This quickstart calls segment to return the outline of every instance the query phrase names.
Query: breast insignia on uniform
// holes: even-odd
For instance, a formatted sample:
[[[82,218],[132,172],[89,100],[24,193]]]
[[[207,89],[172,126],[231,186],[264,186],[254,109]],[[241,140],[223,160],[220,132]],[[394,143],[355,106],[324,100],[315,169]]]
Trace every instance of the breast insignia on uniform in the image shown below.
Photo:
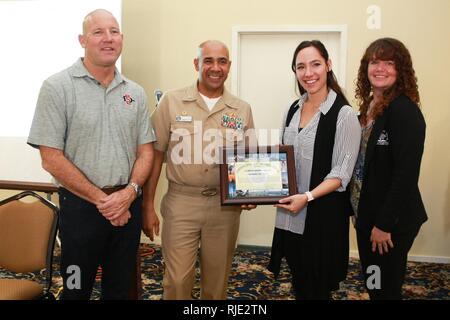
[[[222,127],[239,130],[243,130],[244,126],[244,122],[242,118],[238,117],[235,113],[228,114],[227,113],[223,114],[221,122]]]

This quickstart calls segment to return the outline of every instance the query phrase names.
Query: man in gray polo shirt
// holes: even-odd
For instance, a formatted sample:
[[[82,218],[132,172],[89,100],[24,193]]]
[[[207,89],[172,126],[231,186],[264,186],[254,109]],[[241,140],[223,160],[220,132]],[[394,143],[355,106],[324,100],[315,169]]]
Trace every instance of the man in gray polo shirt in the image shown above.
[[[102,266],[102,299],[126,299],[132,282],[141,229],[141,188],[150,173],[153,157],[153,142],[155,138],[149,119],[146,95],[142,87],[122,76],[114,66],[121,53],[123,36],[116,20],[108,11],[100,9],[87,14],[83,22],[83,34],[79,36],[79,42],[85,50],[85,55],[68,68],[48,78],[42,85],[28,141],[31,146],[39,148],[43,166],[55,179],[59,187],[60,204],[61,272],[64,288],[61,299],[89,299],[98,267]]]

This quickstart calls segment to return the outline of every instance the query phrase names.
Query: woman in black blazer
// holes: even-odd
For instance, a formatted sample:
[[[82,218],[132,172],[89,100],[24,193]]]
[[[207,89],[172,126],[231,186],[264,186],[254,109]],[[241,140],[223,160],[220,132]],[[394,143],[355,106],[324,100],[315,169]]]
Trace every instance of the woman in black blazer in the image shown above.
[[[367,48],[359,66],[356,95],[360,108],[360,121],[362,129],[362,137],[360,151],[350,187],[352,204],[354,213],[359,253],[366,286],[371,299],[401,299],[402,286],[406,269],[407,255],[422,224],[426,221],[427,217],[418,186],[418,181],[425,137],[425,121],[418,106],[420,102],[417,83],[409,51],[400,41],[390,38],[383,38],[375,41]]]

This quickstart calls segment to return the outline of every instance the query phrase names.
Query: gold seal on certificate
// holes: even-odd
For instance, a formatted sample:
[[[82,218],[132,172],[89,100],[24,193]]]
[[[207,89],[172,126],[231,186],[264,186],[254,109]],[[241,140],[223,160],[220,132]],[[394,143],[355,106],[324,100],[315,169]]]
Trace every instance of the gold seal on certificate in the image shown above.
[[[277,203],[279,199],[292,195],[297,193],[297,189],[295,171],[295,166],[292,146],[261,146],[254,150],[250,149],[226,148],[222,151],[223,160],[220,166],[220,181],[221,201],[222,205],[255,204],[270,204]]]

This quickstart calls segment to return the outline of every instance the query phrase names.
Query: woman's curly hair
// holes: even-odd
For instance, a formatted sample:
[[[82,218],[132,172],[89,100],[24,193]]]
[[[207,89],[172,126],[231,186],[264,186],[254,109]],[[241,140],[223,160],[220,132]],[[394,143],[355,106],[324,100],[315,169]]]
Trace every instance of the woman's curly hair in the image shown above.
[[[371,43],[365,52],[361,60],[356,85],[355,97],[358,101],[360,113],[360,119],[361,123],[366,124],[367,120],[367,111],[373,98],[371,85],[368,78],[368,68],[369,62],[374,60],[393,61],[397,72],[397,79],[393,86],[384,91],[382,100],[372,107],[370,116],[375,119],[381,116],[392,100],[402,94],[405,95],[418,105],[420,105],[420,99],[418,90],[417,79],[412,64],[412,60],[409,51],[401,41],[391,38],[381,38]]]

